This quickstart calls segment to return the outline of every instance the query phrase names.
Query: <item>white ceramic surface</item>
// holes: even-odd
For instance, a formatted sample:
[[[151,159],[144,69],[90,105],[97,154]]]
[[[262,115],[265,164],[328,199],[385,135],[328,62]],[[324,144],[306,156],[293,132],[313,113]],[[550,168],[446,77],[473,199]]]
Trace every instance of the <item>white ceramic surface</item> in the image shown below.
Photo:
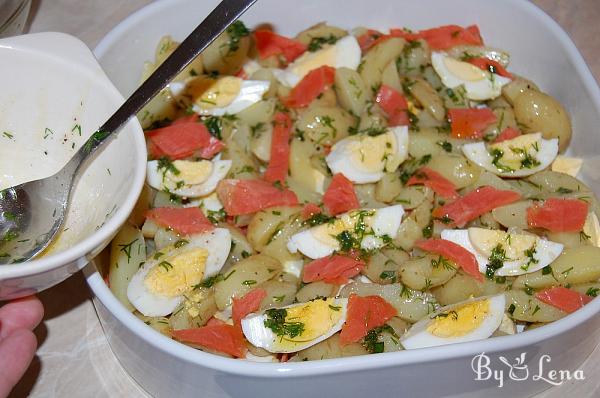
[[[0,155],[5,159],[13,156],[9,164],[15,164],[37,178],[46,177],[61,169],[73,152],[123,103],[123,98],[104,73],[86,45],[74,37],[60,33],[41,33],[0,40],[0,81],[3,88],[0,98],[0,128],[12,132],[13,138],[3,137],[0,148]],[[131,212],[143,185],[145,173],[146,148],[142,130],[137,120],[131,120],[121,133],[90,165],[75,188],[63,230],[56,241],[37,259],[25,263],[0,266],[0,301],[39,292],[60,282],[83,267],[104,248]],[[50,126],[53,132],[44,141],[42,132]],[[72,130],[75,125],[81,126],[81,134]],[[29,170],[29,164],[36,165]]]
[[[600,300],[595,300],[579,311],[550,325],[521,334],[462,344],[394,353],[302,363],[262,364],[228,359],[201,352],[177,343],[151,329],[125,310],[112,295],[97,272],[87,274],[89,284],[96,296],[95,305],[112,349],[127,371],[153,396],[253,397],[278,396],[294,397],[321,396],[337,397],[388,396],[430,397],[447,396],[474,397],[528,397],[551,386],[547,382],[534,378],[539,369],[538,364],[544,354],[550,355],[552,363],[546,363],[542,371],[576,369],[592,351],[598,340]],[[596,192],[600,192],[600,178],[594,172],[600,145],[597,127],[600,122],[600,91],[580,55],[566,34],[545,14],[528,2],[516,0],[479,1],[475,0],[371,1],[305,0],[301,2],[277,0],[262,0],[242,18],[251,28],[262,22],[272,22],[281,33],[290,35],[322,19],[347,28],[359,25],[381,28],[404,26],[416,29],[451,23],[463,25],[478,23],[486,43],[506,49],[512,53],[511,71],[530,77],[546,91],[558,98],[572,115],[575,137],[571,147],[572,154],[586,158],[583,176]],[[101,64],[118,88],[126,95],[136,87],[143,61],[150,59],[160,37],[168,33],[181,40],[206,14],[217,1],[165,0],[154,3],[128,18],[110,33],[96,48]],[[499,355],[512,361],[526,352],[524,365],[529,365],[532,373],[524,382],[511,380],[505,367],[502,389],[496,380],[477,381],[471,367],[472,357],[483,352],[490,356],[492,369],[501,370]]]

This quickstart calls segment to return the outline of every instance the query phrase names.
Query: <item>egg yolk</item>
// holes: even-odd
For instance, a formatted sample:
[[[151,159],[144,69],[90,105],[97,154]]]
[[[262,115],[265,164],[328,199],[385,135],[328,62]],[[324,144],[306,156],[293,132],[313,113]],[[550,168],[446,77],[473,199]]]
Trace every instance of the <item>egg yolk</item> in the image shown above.
[[[487,77],[485,72],[479,68],[469,63],[460,61],[450,57],[445,57],[443,60],[445,66],[449,72],[458,78],[465,81],[476,81],[485,79]]]
[[[428,332],[435,336],[443,338],[459,337],[470,333],[479,328],[488,314],[490,308],[489,300],[487,299],[463,304],[454,308],[453,310],[437,315],[427,327]]]
[[[534,155],[538,154],[541,143],[541,133],[534,134],[525,134],[510,140],[505,141],[495,144],[489,145],[489,153],[498,158],[497,162],[503,166],[516,170],[521,169],[525,167],[530,168],[540,164]]]
[[[207,160],[193,161],[177,160],[173,162],[173,167],[178,171],[168,170],[166,171],[164,177],[163,185],[172,190],[181,188],[181,184],[190,185],[196,185],[205,182],[210,176],[213,170],[213,163]]]
[[[232,76],[225,76],[216,79],[201,77],[195,79],[189,82],[187,86],[187,94],[191,96],[196,105],[201,109],[207,110],[215,108],[221,108],[230,105],[239,94],[242,83],[242,79]]]
[[[377,172],[384,171],[392,172],[396,170],[401,162],[397,153],[397,145],[396,138],[392,132],[387,132],[373,137],[366,135],[357,137],[349,143],[347,149],[351,154],[351,162],[358,168],[364,171],[371,172]]]
[[[499,230],[493,230],[481,228],[468,228],[469,239],[477,251],[489,258],[495,248],[500,245],[503,249],[507,260],[516,260],[526,258],[527,256],[526,252],[535,247],[538,238],[536,236],[523,234],[512,234]]]
[[[338,218],[332,222],[326,223],[313,228],[312,233],[313,237],[324,244],[334,247],[338,245],[339,243],[336,237],[337,236],[344,231],[353,231],[359,219],[362,218],[362,222],[367,226],[367,230],[371,225],[371,217],[374,213],[374,211],[364,210],[360,210],[343,214]]]
[[[206,262],[208,255],[208,251],[203,248],[195,248],[176,255],[163,257],[158,264],[149,271],[144,281],[146,288],[153,293],[165,297],[175,297],[180,296],[189,291],[202,280]]]
[[[330,299],[322,300],[318,299],[299,306],[291,307],[286,309],[287,313],[285,320],[286,323],[303,323],[303,332],[297,336],[292,338],[288,337],[276,339],[276,344],[281,347],[286,347],[293,346],[298,343],[304,343],[315,339],[325,334],[341,320],[343,315],[342,307],[336,305],[334,299]]]
[[[325,65],[335,67],[336,63],[336,48],[333,46],[327,46],[315,52],[307,52],[297,59],[294,62],[289,68],[289,71],[300,78],[303,77],[311,71]]]

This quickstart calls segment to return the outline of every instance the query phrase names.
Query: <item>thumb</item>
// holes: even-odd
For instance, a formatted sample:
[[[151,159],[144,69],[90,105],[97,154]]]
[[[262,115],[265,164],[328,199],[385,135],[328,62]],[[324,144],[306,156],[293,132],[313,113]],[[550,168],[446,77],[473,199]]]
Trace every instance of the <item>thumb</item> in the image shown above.
[[[37,345],[37,341],[35,336],[30,330],[22,329],[14,332],[0,342],[0,398],[7,397],[10,392],[26,371],[35,353]]]

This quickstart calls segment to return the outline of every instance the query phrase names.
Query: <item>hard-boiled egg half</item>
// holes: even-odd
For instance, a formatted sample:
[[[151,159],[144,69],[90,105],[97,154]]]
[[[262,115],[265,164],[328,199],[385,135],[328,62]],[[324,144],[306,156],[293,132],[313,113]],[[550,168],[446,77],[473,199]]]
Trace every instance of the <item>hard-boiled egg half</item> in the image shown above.
[[[434,313],[425,317],[413,325],[400,339],[401,343],[405,349],[412,349],[430,347],[485,339],[491,336],[500,326],[505,312],[505,298],[504,293],[492,296],[482,297],[443,307]]]
[[[515,138],[486,146],[485,142],[479,142],[466,144],[461,148],[467,158],[480,166],[493,173],[505,177],[521,177],[531,175],[549,167],[557,156],[559,147],[557,137],[549,140],[543,139],[541,133],[535,133],[521,135]]]
[[[509,83],[511,79],[481,69],[469,63],[455,59],[442,52],[433,52],[431,56],[432,66],[441,79],[444,86],[454,89],[460,86],[464,86],[466,96],[468,99],[481,101],[496,98],[501,94],[501,90],[503,86]]]
[[[219,181],[223,179],[231,168],[232,160],[222,160],[218,157],[211,160],[187,161],[189,160],[176,160],[170,163],[166,163],[160,160],[155,160],[147,162],[147,181],[150,186],[158,190],[168,190],[169,192],[182,197],[200,197],[208,195],[214,191]]]
[[[273,72],[276,78],[284,85],[290,87],[294,87],[309,72],[322,66],[330,66],[336,68],[346,67],[355,70],[358,68],[361,58],[361,50],[357,40],[354,36],[350,35],[339,39],[335,44],[327,44],[317,51],[312,52],[308,51],[298,58],[284,70],[274,69]]]
[[[247,316],[241,322],[243,332],[247,340],[256,347],[260,347],[272,353],[289,353],[299,351],[321,342],[340,330],[346,319],[347,299],[343,298],[329,298],[327,299],[318,299],[304,303],[294,304],[280,308],[269,309],[264,312]]]
[[[310,258],[315,259],[324,257],[341,250],[355,242],[359,242],[361,248],[365,250],[373,250],[384,246],[387,240],[396,238],[404,211],[402,205],[395,205],[376,209],[362,210],[355,210],[339,215],[334,221],[313,227],[293,235],[287,243],[288,250],[293,253],[300,252]]]
[[[385,172],[393,172],[408,158],[408,126],[397,126],[386,129],[382,134],[373,136],[366,134],[359,134],[342,139],[335,144],[326,158],[327,166],[335,173],[341,173],[351,181],[358,184],[377,182],[383,177]]]
[[[499,230],[493,230],[481,228],[456,229],[454,230],[448,229],[441,231],[441,238],[458,244],[473,254],[478,262],[480,272],[502,276],[514,276],[533,272],[543,268],[553,262],[561,253],[563,249],[562,244],[547,240],[534,235],[519,233],[511,233]]]
[[[171,91],[178,101],[182,102],[187,105],[191,105],[193,111],[199,114],[204,115],[222,116],[235,114],[262,100],[263,95],[269,90],[270,85],[270,81],[254,80],[244,80],[238,77],[232,76],[223,76],[214,78],[207,76],[201,76],[199,77],[190,79],[185,82],[172,82],[169,86]]]
[[[220,271],[228,256],[231,246],[231,236],[229,230],[221,228],[217,228],[210,232],[189,236],[172,246],[165,248],[149,257],[132,278],[127,289],[127,296],[132,305],[141,313],[146,316],[165,316],[173,312],[176,307],[183,301],[186,295],[193,291],[193,287],[203,280],[216,274]]]

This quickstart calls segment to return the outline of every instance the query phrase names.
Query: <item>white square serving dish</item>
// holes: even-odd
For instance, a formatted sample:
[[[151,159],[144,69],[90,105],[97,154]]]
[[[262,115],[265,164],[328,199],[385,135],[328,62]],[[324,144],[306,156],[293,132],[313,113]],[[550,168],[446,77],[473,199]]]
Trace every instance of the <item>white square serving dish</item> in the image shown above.
[[[269,364],[229,359],[198,351],[169,339],[148,327],[125,309],[110,292],[99,273],[88,267],[88,282],[95,295],[94,303],[112,349],[130,375],[153,396],[166,397],[196,396],[209,397],[392,397],[400,396],[415,397],[519,397],[530,396],[552,386],[548,379],[551,369],[575,371],[598,344],[600,300],[595,300],[580,310],[552,324],[514,336],[499,337],[481,341],[393,353],[310,362]],[[522,0],[422,0],[418,1],[400,0],[260,0],[242,19],[251,29],[261,23],[271,23],[279,33],[291,35],[322,20],[346,28],[361,26],[383,29],[394,27],[424,28],[447,24],[479,25],[485,43],[511,52],[511,71],[530,78],[564,105],[572,117],[574,136],[570,150],[573,155],[584,158],[583,179],[600,194],[600,131],[600,90],[580,54],[564,31],[548,16],[529,2]],[[161,0],[153,3],[129,17],[109,33],[94,51],[106,72],[123,95],[128,96],[138,84],[143,62],[152,58],[155,47],[161,37],[168,34],[181,41],[216,4],[217,0]],[[524,358],[520,368],[511,369],[501,361],[500,356],[513,364],[517,358]],[[101,270],[104,266],[98,258],[97,265]],[[477,364],[482,373],[476,374]]]

